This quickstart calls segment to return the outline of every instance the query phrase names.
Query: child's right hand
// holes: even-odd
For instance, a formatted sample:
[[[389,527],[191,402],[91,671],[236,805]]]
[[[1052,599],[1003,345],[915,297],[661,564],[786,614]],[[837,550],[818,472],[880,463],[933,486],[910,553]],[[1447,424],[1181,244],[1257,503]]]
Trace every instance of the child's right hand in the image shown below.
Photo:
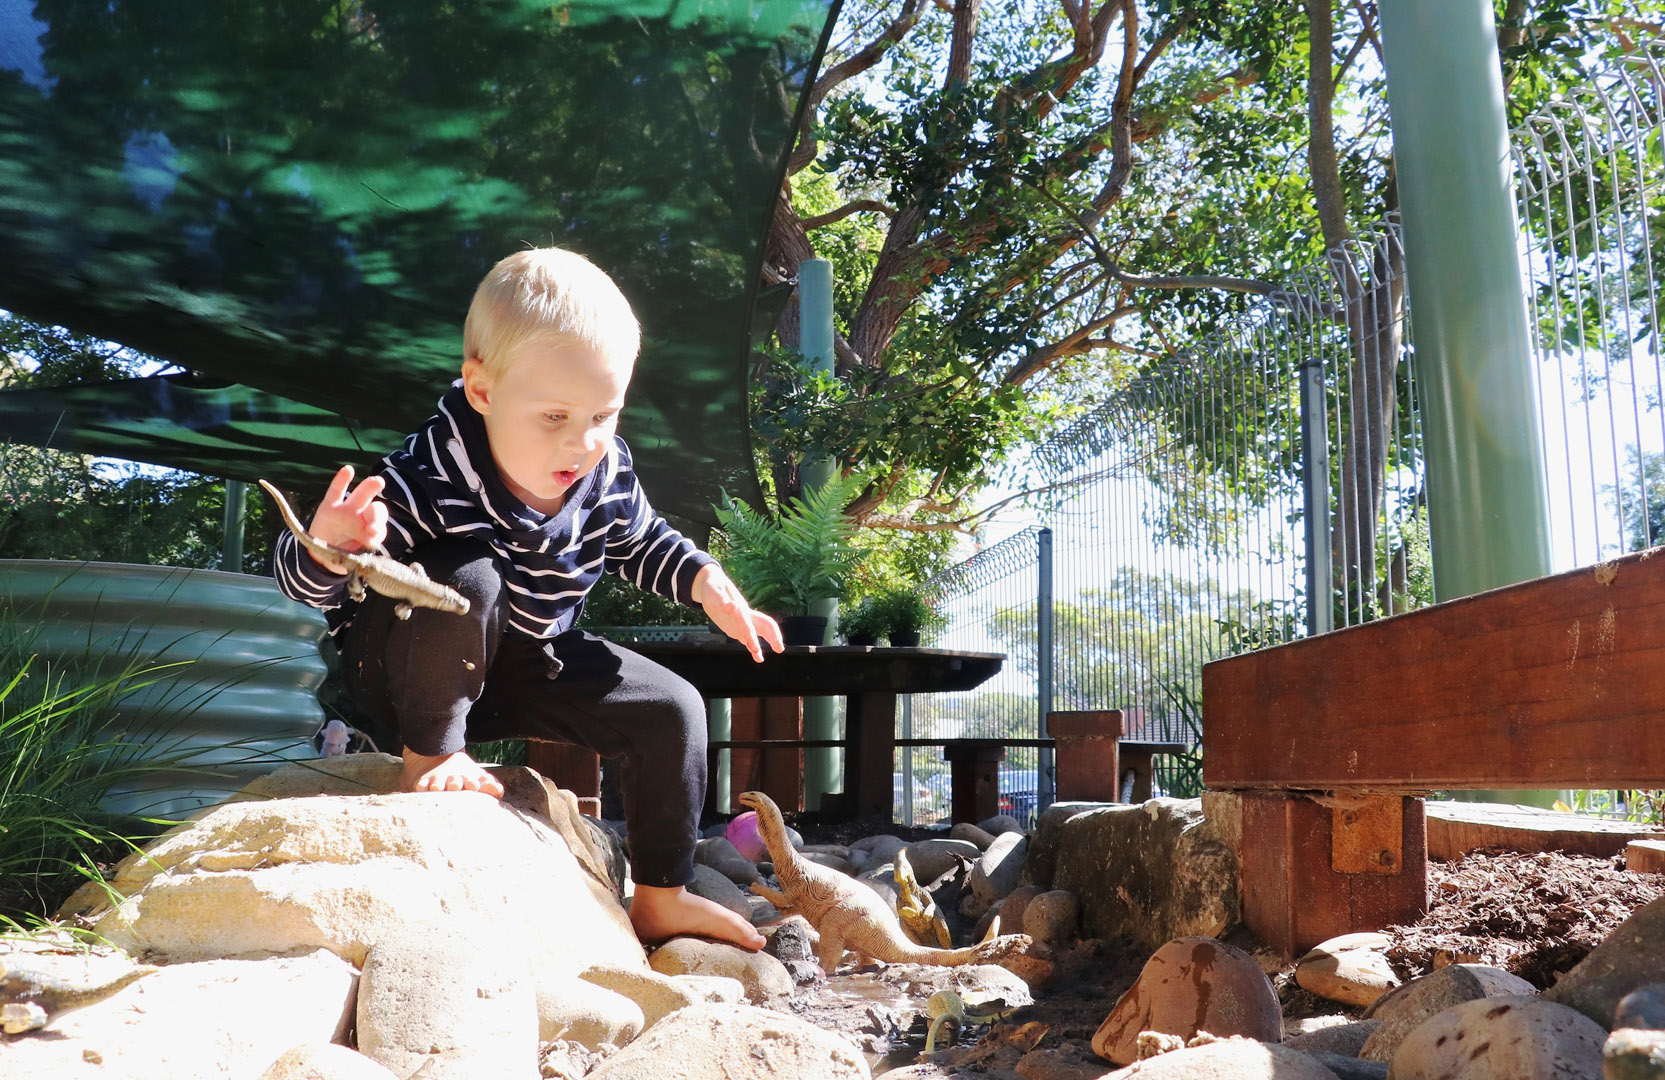
[[[376,499],[386,485],[382,476],[373,476],[360,483],[356,489],[348,490],[354,474],[352,466],[344,465],[336,473],[308,528],[312,536],[328,544],[349,551],[378,549],[387,538],[387,506]],[[347,567],[332,562],[307,549],[315,561],[338,574],[347,572]]]

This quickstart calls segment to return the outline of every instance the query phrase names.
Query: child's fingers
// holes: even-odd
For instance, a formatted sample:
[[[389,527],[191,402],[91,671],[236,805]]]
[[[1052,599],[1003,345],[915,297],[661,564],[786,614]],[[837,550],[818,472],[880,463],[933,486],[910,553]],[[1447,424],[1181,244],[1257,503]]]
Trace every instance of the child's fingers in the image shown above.
[[[774,652],[779,653],[784,650],[784,643],[782,634],[778,624],[772,617],[765,614],[753,612],[751,617],[757,634]]]
[[[377,475],[366,478],[363,482],[346,497],[346,505],[355,512],[361,512],[367,507],[373,504],[380,493],[385,489],[386,481],[382,476]]]
[[[332,506],[341,503],[354,475],[354,468],[350,465],[343,465],[333,477],[325,493],[322,506]]]
[[[373,549],[381,547],[386,539],[388,532],[388,513],[386,504],[379,502],[375,502],[368,507],[367,537],[366,546]]]

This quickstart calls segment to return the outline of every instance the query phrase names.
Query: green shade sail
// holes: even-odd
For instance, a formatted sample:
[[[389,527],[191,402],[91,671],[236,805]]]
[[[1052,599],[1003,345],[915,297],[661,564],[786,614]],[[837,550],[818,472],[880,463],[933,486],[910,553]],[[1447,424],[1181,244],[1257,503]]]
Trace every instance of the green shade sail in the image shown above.
[[[112,340],[187,368],[193,375],[0,395],[0,436],[248,479],[263,475],[300,488],[319,487],[339,463],[369,464],[427,416],[461,364],[461,323],[474,286],[496,259],[526,245],[559,244],[583,252],[616,277],[642,319],[645,341],[623,424],[656,505],[680,517],[707,521],[720,490],[754,495],[744,380],[754,321],[758,263],[800,104],[833,11],[832,0],[593,0],[572,3],[254,0],[0,0],[0,308]]]

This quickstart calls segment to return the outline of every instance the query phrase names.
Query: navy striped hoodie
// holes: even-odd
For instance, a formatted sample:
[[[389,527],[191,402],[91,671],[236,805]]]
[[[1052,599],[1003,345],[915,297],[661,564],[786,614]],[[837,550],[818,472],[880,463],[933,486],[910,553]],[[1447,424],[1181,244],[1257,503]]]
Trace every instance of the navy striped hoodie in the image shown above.
[[[613,572],[643,589],[690,604],[694,577],[703,566],[715,561],[655,514],[636,479],[627,445],[618,437],[595,470],[574,482],[557,514],[545,515],[530,508],[507,491],[490,451],[483,418],[468,404],[459,379],[439,402],[439,411],[382,462],[389,527],[385,545],[389,555],[403,561],[411,549],[443,534],[465,534],[487,540],[501,558],[510,597],[509,632],[533,639],[550,639],[574,625],[589,590],[604,572]],[[346,595],[347,576],[333,574],[306,554],[292,535],[285,531],[274,548],[274,574],[281,590],[289,597],[324,610],[334,636],[350,625],[358,605]]]

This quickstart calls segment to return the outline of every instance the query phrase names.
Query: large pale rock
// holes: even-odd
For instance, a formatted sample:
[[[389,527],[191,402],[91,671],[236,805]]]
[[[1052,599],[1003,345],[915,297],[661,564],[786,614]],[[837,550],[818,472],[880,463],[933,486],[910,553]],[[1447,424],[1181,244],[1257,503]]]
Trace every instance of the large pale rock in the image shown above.
[[[1282,1038],[1282,1019],[1278,996],[1254,957],[1234,947],[1210,938],[1188,937],[1168,942],[1146,962],[1133,986],[1119,999],[1091,1039],[1094,1052],[1119,1065],[1129,1065],[1138,1059],[1138,1036],[1151,1030],[1187,1040],[1203,1032],[1222,1037],[1239,1035],[1274,1043]]]
[[[742,1005],[699,1005],[674,1012],[589,1074],[587,1080],[823,1080],[870,1080],[872,1074],[863,1056],[852,1045],[802,1020],[778,1012]]]
[[[1348,1005],[1368,1006],[1401,983],[1385,956],[1390,940],[1385,934],[1365,932],[1338,936],[1317,945],[1297,961],[1296,982],[1303,988],[1321,997]]]
[[[546,1042],[560,1039],[594,1049],[604,1044],[623,1046],[637,1036],[646,1026],[644,1009],[632,998],[576,975],[545,975],[536,980],[535,990],[539,1041]]]
[[[346,1046],[328,1043],[308,1043],[293,1047],[282,1054],[260,1075],[259,1080],[401,1080],[385,1066]]]
[[[436,930],[390,938],[371,947],[361,973],[357,1013],[358,1050],[405,1078],[421,1072],[423,1080],[467,1080],[481,1076],[528,1078],[536,1075],[539,1032],[538,1003],[527,966],[507,942],[494,949],[491,943]]]
[[[732,945],[688,937],[677,937],[656,950],[649,959],[652,969],[666,975],[713,975],[738,980],[744,988],[747,998],[755,1005],[791,997],[796,983],[781,961],[765,952],[749,952]]]
[[[947,967],[932,965],[897,964],[885,966],[874,975],[877,982],[893,987],[913,1000],[924,1002],[941,990],[954,990],[967,1000],[983,1002],[1001,999],[1011,1008],[1034,1004],[1034,998],[1028,985],[1022,978],[1005,968],[990,964]]]
[[[970,875],[971,891],[986,908],[1000,901],[1018,887],[1018,876],[1028,849],[1028,837],[1017,831],[1008,831],[998,835],[973,866]]]
[[[974,824],[967,822],[953,824],[948,835],[950,839],[965,841],[972,843],[981,851],[987,850],[994,840],[994,835]]]
[[[1115,805],[1096,802],[1056,802],[1038,814],[1035,828],[1031,835],[1030,849],[1020,876],[1020,883],[1036,885],[1048,890],[1054,888],[1053,879],[1064,823],[1072,818],[1089,811]]]
[[[907,842],[892,834],[879,834],[874,836],[861,839],[850,845],[848,859],[851,873],[857,875],[894,860],[896,852],[909,846]]]
[[[1307,1053],[1328,1052],[1357,1058],[1367,1040],[1381,1025],[1381,1020],[1369,1019],[1327,1026],[1301,1034],[1286,1037],[1282,1043],[1287,1047]]]
[[[583,971],[579,978],[603,990],[626,997],[636,1005],[642,1014],[644,1029],[679,1009],[705,1003],[739,1002],[744,997],[744,987],[737,980],[719,976],[693,975],[672,976],[651,970],[598,966]]]
[[[400,935],[411,925],[461,926],[482,941],[511,943],[539,971],[575,973],[598,963],[645,966],[645,956],[624,912],[576,824],[568,823],[571,841],[545,816],[472,792],[321,796],[227,803],[170,832],[116,868],[113,886],[128,899],[97,916],[96,933],[131,952],[153,954],[169,962],[228,956],[255,956],[321,947],[361,965],[371,944]]]
[[[907,846],[906,850],[917,880],[924,886],[928,887],[939,878],[963,865],[973,862],[981,856],[981,849],[969,841],[943,838],[934,838],[915,842]]]
[[[1399,1045],[1408,1034],[1430,1017],[1462,1003],[1482,998],[1533,994],[1535,990],[1530,983],[1498,968],[1475,964],[1451,964],[1410,982],[1382,997],[1367,1011],[1367,1017],[1382,1021],[1381,1025],[1366,1041],[1358,1055],[1363,1058],[1391,1062]]]
[[[1637,910],[1609,934],[1607,938],[1543,994],[1546,999],[1573,1007],[1606,1028],[1614,1027],[1614,1012],[1621,999],[1634,990],[1660,981],[1665,970],[1665,895]]]
[[[1074,893],[1067,890],[1052,890],[1038,894],[1022,911],[1021,930],[1036,940],[1049,944],[1063,944],[1075,938],[1080,917],[1080,902]]]
[[[63,1015],[44,1032],[0,1042],[0,1074],[9,1080],[222,1080],[226,1077],[256,1077],[296,1042],[329,1043],[343,1038],[351,1023],[357,974],[351,965],[323,950],[303,955],[262,960],[223,960],[167,966],[101,1002]],[[42,966],[32,957],[30,967]]]
[[[1236,859],[1203,817],[1199,801],[1158,798],[1137,806],[1101,805],[1062,821],[1051,888],[1071,890],[1081,899],[1083,932],[1090,937],[1127,936],[1143,947],[1154,949],[1176,936],[1223,936],[1240,917]]]
[[[1432,1016],[1407,1034],[1391,1058],[1389,1075],[1392,1080],[1448,1080],[1455,1077],[1472,1077],[1478,1080],[1600,1080],[1602,1046],[1607,1033],[1587,1017],[1573,1009],[1532,996],[1514,995],[1468,1001]]]
[[[1101,1080],[1223,1080],[1336,1080],[1335,1075],[1308,1055],[1276,1045],[1245,1038],[1229,1038],[1163,1054],[1106,1074]]]

